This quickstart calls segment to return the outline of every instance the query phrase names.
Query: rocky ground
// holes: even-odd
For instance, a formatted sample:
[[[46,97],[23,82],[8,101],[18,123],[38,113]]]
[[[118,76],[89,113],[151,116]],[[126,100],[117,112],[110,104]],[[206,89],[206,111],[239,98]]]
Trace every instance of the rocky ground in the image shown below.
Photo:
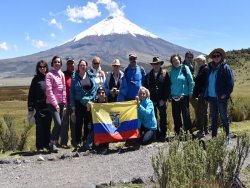
[[[120,152],[117,150],[113,150],[109,155],[99,155],[91,153],[76,153],[69,149],[61,149],[59,153],[55,154],[50,154],[42,153],[38,154],[26,153],[19,153],[19,155],[14,155],[6,159],[0,159],[0,188],[11,187],[57,187],[94,187],[102,185],[119,184],[128,182],[143,183],[143,187],[151,187],[154,181],[153,174],[153,170],[151,164],[151,157],[157,154],[159,148],[167,148],[168,143],[154,143],[147,146],[143,146],[138,150],[132,151],[128,150],[124,152]],[[244,166],[245,167],[250,165],[250,157],[248,157]]]

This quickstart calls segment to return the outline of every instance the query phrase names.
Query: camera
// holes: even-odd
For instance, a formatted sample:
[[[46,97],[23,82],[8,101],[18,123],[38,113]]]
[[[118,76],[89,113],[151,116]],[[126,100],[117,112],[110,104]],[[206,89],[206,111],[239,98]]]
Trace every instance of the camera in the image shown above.
[[[116,92],[117,89],[115,88],[114,87],[112,91],[115,92]]]

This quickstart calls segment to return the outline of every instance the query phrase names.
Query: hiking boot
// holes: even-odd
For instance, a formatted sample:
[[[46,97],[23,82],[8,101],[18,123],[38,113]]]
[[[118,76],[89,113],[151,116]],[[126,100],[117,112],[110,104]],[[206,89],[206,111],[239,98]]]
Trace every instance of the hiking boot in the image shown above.
[[[52,153],[58,153],[58,149],[56,145],[55,144],[51,144],[49,147],[49,151]]]

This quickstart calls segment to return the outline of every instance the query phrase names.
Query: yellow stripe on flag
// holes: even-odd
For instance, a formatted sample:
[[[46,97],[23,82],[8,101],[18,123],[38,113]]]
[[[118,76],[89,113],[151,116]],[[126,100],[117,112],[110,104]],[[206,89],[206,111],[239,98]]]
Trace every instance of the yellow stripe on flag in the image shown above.
[[[137,110],[136,101],[128,101],[124,102],[106,103],[94,103],[92,108],[91,110],[92,112],[93,124],[98,123],[108,123],[112,124],[112,121],[110,115],[111,113],[115,113],[119,114],[119,119],[120,123],[124,122],[125,121],[133,120],[138,118],[138,114]]]

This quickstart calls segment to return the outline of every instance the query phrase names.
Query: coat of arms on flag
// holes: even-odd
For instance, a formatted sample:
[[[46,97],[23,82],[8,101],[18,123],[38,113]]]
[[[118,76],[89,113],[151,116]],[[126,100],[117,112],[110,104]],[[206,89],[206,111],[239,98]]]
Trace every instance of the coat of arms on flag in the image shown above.
[[[93,122],[94,132],[94,140],[95,144],[106,143],[111,142],[122,141],[139,137],[138,122],[138,115],[136,103],[135,101],[126,101],[128,102],[105,103],[94,103],[91,110]]]
[[[118,128],[120,124],[119,125],[119,120],[120,116],[119,112],[110,112],[110,114],[109,114],[112,121],[112,125],[113,127]]]

